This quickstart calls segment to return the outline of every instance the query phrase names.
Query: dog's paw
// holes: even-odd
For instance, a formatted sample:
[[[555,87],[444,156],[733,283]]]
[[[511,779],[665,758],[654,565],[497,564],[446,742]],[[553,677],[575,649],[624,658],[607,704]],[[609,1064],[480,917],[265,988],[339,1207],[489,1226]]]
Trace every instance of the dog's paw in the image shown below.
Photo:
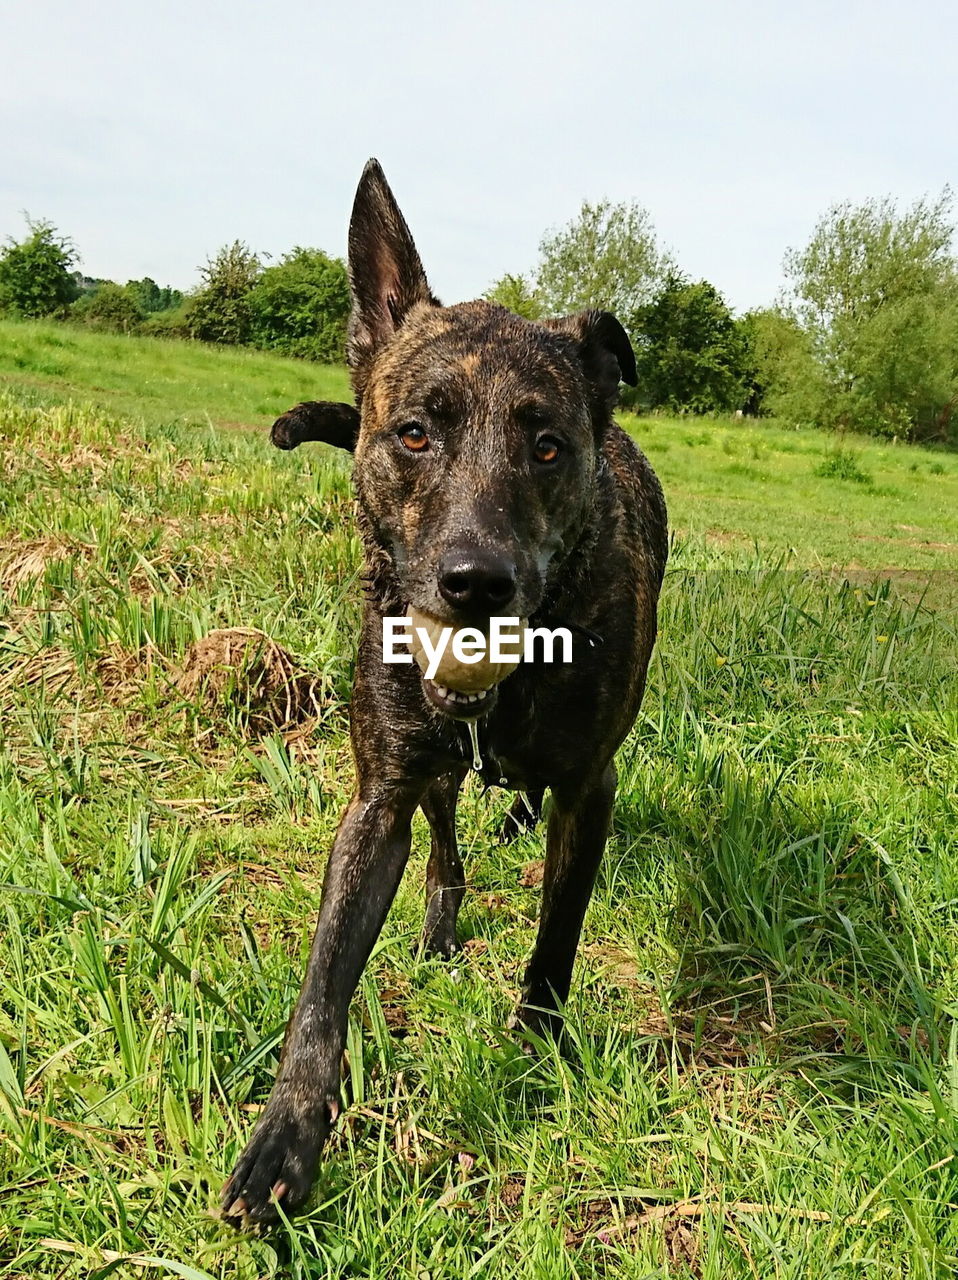
[[[445,961],[451,960],[462,951],[462,945],[458,939],[455,922],[446,914],[437,914],[435,918],[431,918],[431,913],[427,912],[427,916],[419,944],[422,954]]]
[[[463,948],[455,934],[441,934],[434,933],[428,936],[423,935],[420,944],[422,955],[447,962],[452,960],[461,953]]]
[[[457,917],[464,890],[462,885],[457,887],[453,886],[431,892],[428,898],[420,944],[422,954],[448,961],[463,950],[457,934]]]
[[[268,1104],[221,1194],[221,1218],[237,1230],[266,1225],[278,1221],[280,1207],[285,1215],[295,1214],[305,1204],[315,1179],[320,1153],[339,1110],[339,1102],[329,1099],[306,1118],[297,1117],[286,1104]]]
[[[521,1040],[524,1051],[535,1058],[545,1043],[554,1042],[562,1049],[566,1041],[565,1025],[563,1015],[553,1007],[531,1004],[522,1000],[507,1024],[508,1030],[517,1033]]]

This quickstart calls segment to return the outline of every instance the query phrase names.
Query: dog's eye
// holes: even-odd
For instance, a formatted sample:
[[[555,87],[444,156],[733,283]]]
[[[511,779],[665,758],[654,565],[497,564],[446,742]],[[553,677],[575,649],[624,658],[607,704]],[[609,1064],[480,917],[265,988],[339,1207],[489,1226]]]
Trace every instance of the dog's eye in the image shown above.
[[[562,448],[561,442],[553,436],[545,434],[538,437],[535,443],[533,454],[536,462],[546,465],[553,463],[557,460]]]
[[[429,439],[423,427],[416,423],[409,423],[399,428],[397,435],[403,445],[409,450],[415,452],[421,452],[429,447]]]

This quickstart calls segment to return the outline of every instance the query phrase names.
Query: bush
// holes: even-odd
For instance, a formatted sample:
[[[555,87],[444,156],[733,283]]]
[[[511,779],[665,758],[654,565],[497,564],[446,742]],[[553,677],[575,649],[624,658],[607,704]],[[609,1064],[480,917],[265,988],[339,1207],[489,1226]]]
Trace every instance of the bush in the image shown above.
[[[716,288],[705,280],[694,283],[672,269],[652,301],[637,311],[635,322],[635,338],[640,399],[653,408],[699,413],[720,412],[740,409],[745,402],[748,377],[748,346],[743,332]]]
[[[190,299],[186,298],[174,309],[156,311],[148,315],[141,325],[140,331],[142,335],[170,339],[189,339],[193,337],[191,325]]]
[[[350,293],[345,263],[317,249],[296,247],[276,264],[263,270],[249,293],[250,327],[249,339],[254,345],[293,356],[329,363],[341,361],[345,358],[346,329],[350,308]]]
[[[190,336],[212,343],[245,344],[250,340],[253,327],[250,294],[260,274],[261,266],[259,256],[241,241],[236,241],[220,250],[200,271],[203,282],[198,292],[191,297],[187,307]]]
[[[845,480],[865,485],[872,485],[872,476],[862,469],[858,462],[856,455],[849,449],[839,446],[825,457],[823,461],[815,469],[815,473],[818,477]]]
[[[815,358],[811,337],[794,316],[776,308],[752,310],[738,322],[745,346],[747,371],[745,412],[755,415],[771,414],[799,426],[814,424],[821,415],[823,403],[828,394],[822,367]]]
[[[96,290],[81,297],[72,305],[70,317],[99,331],[130,333],[138,331],[146,315],[129,289],[108,280],[99,286]]]
[[[525,276],[507,273],[494,283],[484,296],[487,300],[497,303],[520,317],[533,321],[541,319],[544,314],[544,303],[533,285]]]
[[[71,271],[79,259],[72,242],[58,233],[53,225],[45,220],[33,221],[27,218],[28,236],[19,243],[9,238],[7,247],[0,251],[0,310],[27,318],[63,315],[80,292]]]

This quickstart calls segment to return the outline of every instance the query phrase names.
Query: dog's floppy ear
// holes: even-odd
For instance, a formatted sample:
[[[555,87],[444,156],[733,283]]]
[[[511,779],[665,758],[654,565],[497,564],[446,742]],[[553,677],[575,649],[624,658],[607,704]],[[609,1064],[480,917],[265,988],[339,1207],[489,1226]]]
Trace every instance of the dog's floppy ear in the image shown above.
[[[292,450],[305,441],[319,441],[352,452],[360,426],[360,414],[354,406],[345,403],[325,402],[304,402],[289,410],[273,423],[270,436],[273,445],[284,450]]]
[[[620,380],[634,386],[637,382],[637,372],[634,352],[626,331],[614,315],[607,311],[592,310],[569,316],[544,320],[543,324],[548,328],[571,337],[575,343],[587,377],[602,403],[609,409],[615,404]]]
[[[432,293],[410,232],[378,161],[370,159],[365,166],[354,201],[349,230],[348,262],[353,304],[349,325],[347,353],[349,366],[354,369],[370,357],[399,327],[412,307],[421,301],[439,305]]]

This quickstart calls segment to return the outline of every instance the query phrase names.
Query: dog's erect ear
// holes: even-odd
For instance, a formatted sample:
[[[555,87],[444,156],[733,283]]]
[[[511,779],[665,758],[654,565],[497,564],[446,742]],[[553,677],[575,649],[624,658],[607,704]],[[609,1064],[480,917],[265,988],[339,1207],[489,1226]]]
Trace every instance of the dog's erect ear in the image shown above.
[[[349,324],[348,359],[351,368],[355,369],[398,329],[411,308],[421,301],[439,305],[432,293],[410,232],[378,161],[370,159],[364,169],[354,201],[349,230],[349,274],[353,305]]]
[[[620,322],[609,311],[591,310],[570,316],[544,320],[543,324],[548,328],[571,337],[575,343],[587,377],[601,401],[610,409],[615,403],[620,380],[634,386],[637,382],[637,372],[634,352],[627,334]]]
[[[270,436],[273,445],[284,450],[292,450],[305,441],[318,441],[352,452],[360,426],[360,413],[354,406],[345,403],[325,402],[304,402],[289,410],[273,423]]]

